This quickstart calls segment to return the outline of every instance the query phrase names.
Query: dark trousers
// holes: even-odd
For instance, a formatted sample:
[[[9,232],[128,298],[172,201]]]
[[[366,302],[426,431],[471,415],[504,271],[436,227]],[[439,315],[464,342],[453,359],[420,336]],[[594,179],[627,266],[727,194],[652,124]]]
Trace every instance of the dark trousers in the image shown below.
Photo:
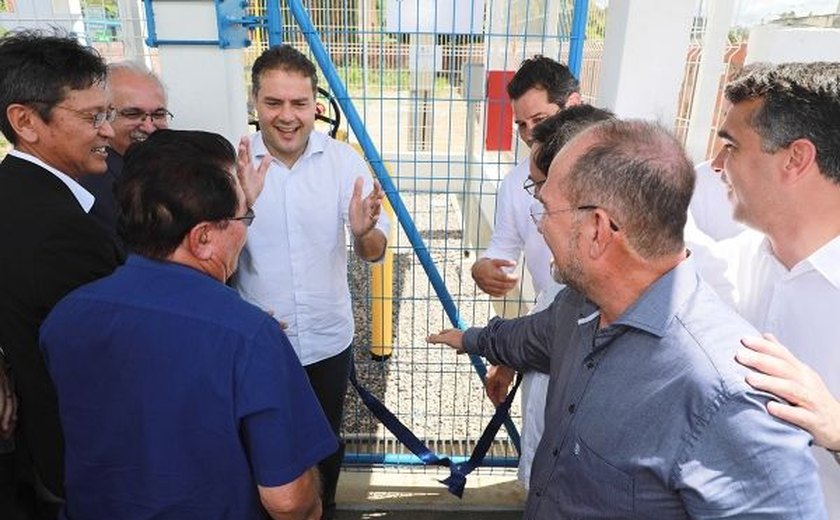
[[[330,520],[334,518],[336,506],[335,501],[336,490],[345,449],[345,445],[340,436],[340,431],[343,415],[346,391],[347,390],[352,352],[352,346],[335,356],[323,360],[304,367],[315,394],[339,442],[339,448],[334,454],[319,462],[318,467],[321,477],[323,496],[323,509],[322,520]]]
[[[0,454],[0,520],[55,520],[58,516],[61,505],[58,501],[51,499],[45,499],[38,490],[44,488],[37,483],[32,462],[23,446],[23,442],[19,442],[17,448],[13,451]]]

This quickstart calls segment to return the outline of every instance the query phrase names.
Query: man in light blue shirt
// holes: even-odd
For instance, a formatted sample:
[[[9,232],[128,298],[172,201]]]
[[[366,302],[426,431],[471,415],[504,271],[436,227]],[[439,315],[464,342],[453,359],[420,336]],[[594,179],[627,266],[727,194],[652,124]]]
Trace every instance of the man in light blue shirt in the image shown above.
[[[581,133],[558,154],[532,214],[554,255],[556,272],[568,286],[545,312],[515,320],[493,320],[486,328],[443,332],[428,338],[512,367],[550,371],[545,432],[535,458],[525,519],[588,518],[827,518],[814,462],[808,448],[809,436],[766,413],[767,395],[750,388],[744,381],[746,370],[733,360],[741,338],[757,332],[723,303],[699,277],[683,243],[683,229],[694,183],[694,171],[679,143],[669,133],[652,123],[609,121]]]

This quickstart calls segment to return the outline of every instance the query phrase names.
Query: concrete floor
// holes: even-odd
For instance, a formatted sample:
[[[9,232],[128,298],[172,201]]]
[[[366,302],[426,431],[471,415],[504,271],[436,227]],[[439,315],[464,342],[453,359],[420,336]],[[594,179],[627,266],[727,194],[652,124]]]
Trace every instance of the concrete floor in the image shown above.
[[[488,474],[473,474],[469,476],[463,498],[459,499],[451,494],[438,480],[447,477],[447,472],[430,470],[414,473],[398,473],[386,470],[369,471],[343,471],[340,479],[337,500],[339,510],[337,520],[511,520],[521,518],[525,495],[524,490],[516,479],[514,470],[492,472]]]

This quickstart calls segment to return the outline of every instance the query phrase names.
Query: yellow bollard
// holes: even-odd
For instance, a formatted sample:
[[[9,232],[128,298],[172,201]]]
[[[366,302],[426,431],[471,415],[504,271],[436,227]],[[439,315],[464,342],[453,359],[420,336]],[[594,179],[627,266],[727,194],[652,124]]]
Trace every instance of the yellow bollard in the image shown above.
[[[394,212],[387,198],[383,201],[383,211],[391,223],[385,254],[381,262],[371,266],[370,300],[371,304],[371,335],[370,356],[373,361],[384,361],[390,358],[392,354],[393,338],[393,257],[392,246],[395,241],[397,223],[394,217]],[[335,139],[348,143],[346,131],[339,130]],[[357,144],[351,143],[358,153],[364,157],[363,151]]]
[[[371,287],[370,291],[371,305],[371,343],[370,350],[371,360],[382,361],[389,359],[392,353],[393,331],[393,258],[392,245],[394,240],[396,224],[393,211],[387,199],[383,203],[383,210],[388,217],[391,223],[386,251],[382,262],[375,264],[371,267]]]

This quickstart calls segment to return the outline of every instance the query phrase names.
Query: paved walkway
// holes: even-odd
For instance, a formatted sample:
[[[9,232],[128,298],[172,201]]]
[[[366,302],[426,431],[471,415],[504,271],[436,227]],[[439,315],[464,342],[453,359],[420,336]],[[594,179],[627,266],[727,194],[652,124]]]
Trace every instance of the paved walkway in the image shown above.
[[[463,498],[459,499],[450,494],[438,480],[447,477],[447,472],[430,470],[413,473],[399,473],[382,469],[369,472],[343,471],[339,483],[337,502],[339,509],[337,520],[490,520],[517,520],[521,518],[525,495],[524,490],[516,479],[514,470],[501,470],[469,476]]]

